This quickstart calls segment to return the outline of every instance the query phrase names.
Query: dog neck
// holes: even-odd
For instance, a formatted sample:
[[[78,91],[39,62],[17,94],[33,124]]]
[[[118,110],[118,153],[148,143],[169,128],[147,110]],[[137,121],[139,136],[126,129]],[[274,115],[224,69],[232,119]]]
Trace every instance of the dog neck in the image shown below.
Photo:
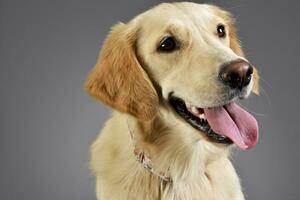
[[[221,157],[228,156],[228,151],[219,148],[205,140],[200,140],[194,132],[184,132],[179,125],[171,127],[161,119],[157,118],[149,122],[141,122],[134,118],[127,118],[126,120],[129,136],[130,137],[134,147],[133,153],[138,162],[140,162],[144,169],[166,182],[177,181],[185,179],[186,180],[190,180],[205,176],[206,172],[206,166]]]
[[[142,165],[144,169],[148,171],[154,175],[158,177],[163,181],[167,182],[171,182],[172,180],[170,176],[166,174],[168,174],[168,172],[165,173],[165,172],[156,171],[155,167],[151,159],[151,157],[146,154],[143,149],[137,147],[137,146],[134,133],[133,130],[131,130],[128,119],[127,117],[126,121],[129,135],[132,142],[134,146],[133,154],[137,161]]]

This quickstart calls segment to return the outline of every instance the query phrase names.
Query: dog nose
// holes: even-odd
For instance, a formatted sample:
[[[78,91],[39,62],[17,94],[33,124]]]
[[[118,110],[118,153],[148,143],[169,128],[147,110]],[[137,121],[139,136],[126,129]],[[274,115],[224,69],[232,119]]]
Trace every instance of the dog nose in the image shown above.
[[[252,77],[253,71],[253,67],[247,62],[243,60],[238,60],[234,61],[224,65],[221,70],[219,74],[219,76],[222,82],[234,89],[241,89],[248,85],[250,82]]]

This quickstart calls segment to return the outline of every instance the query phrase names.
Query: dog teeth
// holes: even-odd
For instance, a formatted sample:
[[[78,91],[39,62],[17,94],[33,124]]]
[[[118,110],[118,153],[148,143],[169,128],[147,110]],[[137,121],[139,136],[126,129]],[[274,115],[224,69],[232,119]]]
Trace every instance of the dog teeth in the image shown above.
[[[199,115],[199,118],[202,119],[206,119],[205,114],[203,113]]]
[[[191,108],[192,113],[196,115],[200,114],[199,113],[198,109],[194,106]]]
[[[187,108],[190,109],[192,107],[191,103],[187,102],[185,103]]]

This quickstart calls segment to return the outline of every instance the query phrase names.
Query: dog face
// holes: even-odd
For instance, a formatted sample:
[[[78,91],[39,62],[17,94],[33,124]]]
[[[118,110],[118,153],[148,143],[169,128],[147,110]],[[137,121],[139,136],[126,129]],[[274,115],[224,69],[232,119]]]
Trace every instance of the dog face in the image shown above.
[[[178,123],[182,123],[182,118],[194,128],[206,133],[205,137],[216,142],[229,143],[233,140],[243,149],[253,146],[257,141],[257,134],[243,134],[232,136],[230,132],[239,132],[243,129],[249,132],[251,128],[244,126],[242,122],[234,121],[229,131],[222,123],[231,122],[227,115],[239,114],[255,126],[249,117],[229,103],[235,99],[248,97],[251,90],[258,94],[258,76],[254,67],[245,59],[235,32],[233,21],[228,13],[215,6],[190,3],[176,3],[174,4],[162,4],[138,16],[127,24],[120,24],[114,27],[103,46],[98,62],[86,82],[86,87],[89,93],[109,105],[122,112],[126,112],[142,120],[152,119],[159,111],[163,105],[172,110]],[[218,135],[215,130],[225,132]]]
[[[229,14],[213,6],[194,4],[180,4],[180,8],[175,4],[166,4],[148,13],[144,14],[141,26],[137,43],[137,47],[138,54],[147,72],[152,78],[161,88],[164,99],[167,99],[171,93],[198,107],[214,107],[223,105],[227,103],[233,98],[238,96],[245,97],[249,95],[253,84],[253,80],[245,87],[240,90],[233,90],[221,81],[219,79],[219,74],[224,64],[236,61],[247,61],[244,57],[236,37],[234,28]]]

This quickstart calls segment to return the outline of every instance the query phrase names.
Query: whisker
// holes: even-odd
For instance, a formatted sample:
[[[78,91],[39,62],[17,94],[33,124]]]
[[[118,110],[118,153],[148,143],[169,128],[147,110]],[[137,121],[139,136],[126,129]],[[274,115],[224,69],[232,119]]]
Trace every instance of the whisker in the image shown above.
[[[238,105],[245,109],[252,114],[258,116],[266,116],[266,114],[262,113],[260,113],[253,111],[245,106],[246,105],[242,105],[240,102],[236,102]]]
[[[272,103],[269,95],[265,89],[261,86],[261,90],[264,95],[265,95],[269,106],[272,108]]]

